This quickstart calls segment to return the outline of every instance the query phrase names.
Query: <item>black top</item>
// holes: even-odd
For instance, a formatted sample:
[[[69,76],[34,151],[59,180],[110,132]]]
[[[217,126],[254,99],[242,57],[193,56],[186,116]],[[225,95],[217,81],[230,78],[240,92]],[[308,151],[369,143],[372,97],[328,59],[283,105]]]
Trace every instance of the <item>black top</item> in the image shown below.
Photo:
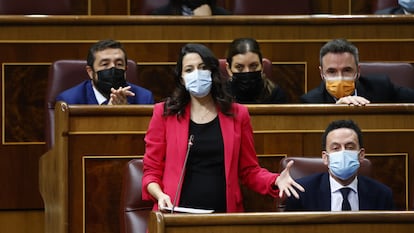
[[[193,145],[191,147],[188,159],[182,188],[179,206],[186,207],[208,209],[212,209],[216,212],[226,212],[226,184],[225,177],[224,154],[224,146],[218,117],[208,123],[204,124],[197,124],[190,120],[190,135],[194,135]]]
[[[233,94],[232,91],[230,82],[228,82],[226,86],[226,89],[229,94],[233,96],[235,102],[242,104],[285,104],[289,102],[288,98],[284,90],[279,86],[275,86],[270,95],[262,100],[258,100],[256,96],[240,96],[238,97]]]
[[[267,98],[262,101],[244,101],[242,100],[238,101],[239,103],[252,104],[283,104],[288,103],[288,99],[286,94],[280,86],[276,86],[272,91],[271,95]]]

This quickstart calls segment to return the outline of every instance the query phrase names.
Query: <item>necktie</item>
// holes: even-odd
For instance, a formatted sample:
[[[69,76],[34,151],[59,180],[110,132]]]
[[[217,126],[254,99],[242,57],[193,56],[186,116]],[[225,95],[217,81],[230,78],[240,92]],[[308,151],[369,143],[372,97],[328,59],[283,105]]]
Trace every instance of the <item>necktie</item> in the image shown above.
[[[348,199],[348,195],[351,190],[350,188],[343,188],[341,189],[340,190],[340,191],[342,195],[343,199],[342,206],[342,210],[345,211],[350,211],[351,209],[351,207]]]

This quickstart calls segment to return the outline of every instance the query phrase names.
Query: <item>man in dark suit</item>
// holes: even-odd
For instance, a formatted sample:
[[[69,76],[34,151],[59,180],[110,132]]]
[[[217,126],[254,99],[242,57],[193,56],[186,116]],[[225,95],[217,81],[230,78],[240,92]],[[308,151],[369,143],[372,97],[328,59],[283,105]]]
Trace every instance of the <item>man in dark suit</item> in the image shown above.
[[[63,101],[69,104],[106,104],[110,105],[125,104],[154,104],[153,94],[148,90],[139,86],[126,82],[125,72],[127,68],[127,56],[125,51],[120,42],[112,40],[102,40],[93,45],[89,50],[87,61],[86,71],[91,79],[83,82],[69,89],[64,91],[57,96],[56,101]]]
[[[350,210],[354,211],[359,210],[393,210],[394,208],[392,193],[391,189],[383,184],[370,178],[364,176],[358,175],[358,169],[362,160],[363,160],[365,151],[363,147],[362,134],[360,129],[352,120],[338,120],[329,124],[324,133],[322,139],[322,156],[324,163],[329,168],[327,173],[319,173],[296,180],[307,191],[303,192],[299,192],[299,199],[293,198],[287,198],[285,211],[337,211]]]
[[[398,87],[393,84],[386,75],[368,76],[360,76],[359,56],[357,48],[345,39],[336,39],[326,43],[320,50],[320,64],[319,68],[322,81],[318,87],[301,96],[301,102],[306,103],[330,103],[356,105],[365,105],[369,103],[389,103],[414,102],[414,90],[406,87]]]

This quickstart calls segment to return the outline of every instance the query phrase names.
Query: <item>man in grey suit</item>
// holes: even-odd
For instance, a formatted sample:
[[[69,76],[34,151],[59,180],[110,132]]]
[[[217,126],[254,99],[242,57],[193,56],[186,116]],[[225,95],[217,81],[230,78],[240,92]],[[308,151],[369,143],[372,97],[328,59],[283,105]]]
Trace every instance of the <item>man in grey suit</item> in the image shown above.
[[[299,192],[299,199],[293,198],[287,198],[285,211],[341,211],[350,210],[354,211],[361,210],[393,210],[394,208],[392,193],[391,189],[385,185],[375,180],[364,176],[358,175],[358,169],[365,155],[361,130],[352,120],[339,120],[331,122],[323,134],[322,143],[322,158],[325,165],[329,167],[328,172],[315,174],[296,180],[307,191],[303,192]]]

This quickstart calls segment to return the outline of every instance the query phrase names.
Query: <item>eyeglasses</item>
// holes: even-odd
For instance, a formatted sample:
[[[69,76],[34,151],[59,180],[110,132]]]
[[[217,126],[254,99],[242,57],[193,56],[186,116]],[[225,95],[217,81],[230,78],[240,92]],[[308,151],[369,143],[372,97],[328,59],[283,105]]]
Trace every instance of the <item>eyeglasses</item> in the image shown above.
[[[357,72],[353,70],[345,70],[341,72],[342,71],[334,70],[329,70],[329,69],[323,72],[323,76],[328,79],[332,79],[333,78],[338,79],[336,78],[349,79],[355,79]]]

